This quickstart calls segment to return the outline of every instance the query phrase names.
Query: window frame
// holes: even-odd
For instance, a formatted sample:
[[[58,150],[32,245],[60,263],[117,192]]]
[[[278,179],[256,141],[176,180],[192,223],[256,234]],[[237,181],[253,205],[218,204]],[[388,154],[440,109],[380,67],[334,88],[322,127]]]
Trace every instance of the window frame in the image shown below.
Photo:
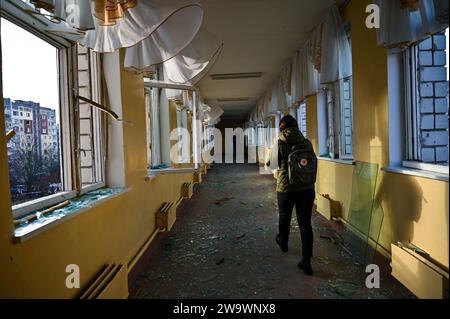
[[[177,141],[178,145],[178,164],[190,164],[190,153],[189,155],[182,151],[187,150],[188,153],[190,152],[190,143],[189,139],[183,138],[183,129],[188,130],[188,118],[189,116],[187,108],[185,106],[181,106],[181,108],[177,105],[176,115],[178,139]],[[208,136],[204,135],[207,133],[206,123],[203,126],[203,132],[202,137],[203,135],[202,144],[203,142],[202,149],[203,150],[208,142]]]
[[[403,125],[404,137],[403,144],[404,154],[402,162],[402,168],[412,169],[447,175],[449,175],[449,165],[441,165],[434,163],[426,163],[422,161],[422,149],[420,141],[420,107],[419,102],[420,98],[418,77],[419,63],[418,59],[420,42],[411,45],[405,49],[402,55],[403,63],[403,78],[404,88],[403,92],[404,98],[404,112]]]
[[[344,160],[354,160],[354,116],[353,85],[353,78],[354,77],[350,76],[339,80],[339,97],[340,105],[339,109],[340,115],[340,122],[339,143],[339,159]],[[351,121],[351,140],[352,150],[351,155],[347,153],[345,148],[346,144],[345,125],[345,116],[344,103],[345,105],[344,96],[344,82],[349,79],[350,85],[350,93],[351,107],[350,111]]]
[[[295,116],[299,126],[300,130],[305,137],[307,137],[307,122],[306,105],[306,101],[302,100],[299,105],[295,110]],[[302,110],[303,107],[305,110],[304,115],[305,122],[305,126],[303,126]]]
[[[91,105],[90,107],[91,117],[90,123],[92,132],[91,142],[92,152],[92,159],[94,167],[93,173],[96,180],[92,184],[82,185],[81,160],[81,154],[82,150],[78,148],[77,156],[79,156],[79,160],[77,162],[79,173],[80,184],[79,191],[80,195],[102,188],[106,186],[106,178],[105,174],[106,170],[106,158],[104,152],[105,139],[103,135],[105,123],[103,121],[104,115],[102,112]],[[102,100],[101,65],[101,57],[94,51],[88,48],[89,62],[88,60],[89,68],[90,94],[89,98],[93,101],[101,104]],[[78,112],[75,112],[75,122],[79,125],[81,119],[79,109],[79,99],[76,100]],[[78,136],[81,144],[81,133],[78,129]],[[79,71],[78,64],[77,62],[76,67],[77,71]],[[80,45],[76,45],[77,49]],[[79,87],[78,82],[76,87]],[[77,51],[77,58],[78,56],[78,49]]]
[[[198,161],[201,157],[201,151],[200,147],[202,142],[201,139],[202,127],[198,127],[198,125],[203,125],[196,119],[198,104],[198,89],[193,86],[185,84],[177,84],[158,80],[154,80],[150,78],[144,78],[144,88],[153,92],[157,92],[156,95],[158,99],[157,103],[154,103],[156,109],[160,112],[159,108],[161,107],[161,96],[164,89],[169,89],[189,91],[193,92],[192,105],[193,111],[189,114],[192,114],[192,121],[190,129],[191,135],[190,143],[192,143],[190,148],[191,154],[189,155],[193,157],[193,167],[185,168],[179,168],[171,166],[163,169],[156,169],[148,168],[148,177],[153,179],[156,175],[165,174],[171,174],[184,173],[199,172],[201,162]],[[158,133],[158,139],[162,138],[161,133],[160,121],[162,116],[158,116],[157,122],[159,126]],[[162,164],[162,146],[161,140],[159,143],[160,159]],[[152,121],[151,132],[155,129]],[[189,128],[189,118],[188,120],[188,130]]]
[[[325,123],[321,123],[318,125],[324,125],[326,134],[324,135],[325,140],[323,143],[327,149],[327,154],[331,160],[348,161],[354,161],[354,142],[353,137],[354,128],[353,105],[353,95],[352,76],[350,76],[339,80],[325,86],[323,91],[324,97],[323,96],[324,110],[324,115]],[[343,90],[344,82],[348,79],[350,79],[351,103],[351,121],[352,143],[352,154],[347,154],[345,148],[345,119]]]
[[[32,212],[52,206],[66,200],[74,198],[78,196],[99,188],[105,187],[105,167],[103,164],[103,169],[102,182],[81,187],[80,162],[77,155],[79,142],[79,136],[75,134],[76,127],[79,120],[78,105],[78,100],[71,88],[78,87],[77,76],[78,76],[77,61],[77,43],[61,36],[58,36],[46,30],[51,22],[43,17],[38,15],[33,15],[25,13],[29,6],[25,3],[20,3],[15,6],[5,2],[0,11],[0,17],[5,19],[51,45],[57,49],[57,54],[59,94],[60,130],[59,134],[60,138],[60,158],[62,191],[58,193],[45,196],[15,205],[11,205],[12,215],[15,220],[25,216]]]

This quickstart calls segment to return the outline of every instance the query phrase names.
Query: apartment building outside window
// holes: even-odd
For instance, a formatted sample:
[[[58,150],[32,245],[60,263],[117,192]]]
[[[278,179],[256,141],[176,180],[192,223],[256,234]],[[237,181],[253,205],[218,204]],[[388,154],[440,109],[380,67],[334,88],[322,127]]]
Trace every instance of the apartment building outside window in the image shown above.
[[[6,129],[15,131],[16,135],[8,145],[8,161],[12,203],[15,205],[59,192],[64,188],[60,145],[48,147],[43,141],[47,131],[47,123],[43,116],[47,112],[61,113],[58,84],[58,66],[61,62],[58,58],[60,49],[2,17],[1,22],[3,73],[3,88],[5,109],[15,109],[20,111],[12,111],[12,116],[6,119]],[[32,51],[40,59],[38,63],[26,53]],[[60,125],[59,115],[56,124]],[[20,74],[20,79],[16,76]]]
[[[3,87],[6,131],[14,130],[16,134],[7,144],[12,209],[14,218],[19,218],[33,211],[47,207],[105,185],[103,145],[104,135],[102,131],[104,116],[93,104],[101,102],[99,61],[94,54],[61,37],[56,37],[38,25],[30,28],[19,19],[9,16],[5,18],[2,11],[1,25],[3,76]],[[78,103],[77,95],[95,103]]]

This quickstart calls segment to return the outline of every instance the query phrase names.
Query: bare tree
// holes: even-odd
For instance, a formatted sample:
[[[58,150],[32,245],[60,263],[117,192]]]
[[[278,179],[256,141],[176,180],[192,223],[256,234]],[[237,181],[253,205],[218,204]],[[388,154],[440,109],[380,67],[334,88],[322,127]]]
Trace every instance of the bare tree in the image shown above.
[[[19,202],[47,195],[53,192],[49,189],[49,185],[61,183],[59,154],[56,146],[52,145],[43,149],[41,156],[38,155],[39,150],[32,135],[21,135],[16,143],[12,153],[9,159],[10,175],[11,188],[23,188],[23,193],[19,192],[13,195],[13,201],[16,205]]]

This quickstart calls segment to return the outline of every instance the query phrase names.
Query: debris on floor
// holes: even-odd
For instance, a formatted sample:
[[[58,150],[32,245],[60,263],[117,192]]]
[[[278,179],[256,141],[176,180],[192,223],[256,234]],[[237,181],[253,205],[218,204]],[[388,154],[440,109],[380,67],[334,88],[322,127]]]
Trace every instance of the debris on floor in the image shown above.
[[[235,199],[234,197],[225,197],[221,199],[215,201],[215,205],[220,206],[222,206],[229,201]]]
[[[151,260],[142,273],[138,275],[136,281],[130,283],[130,298],[206,299],[241,299],[256,298],[265,299],[358,298],[362,299],[407,298],[415,298],[389,274],[382,274],[382,289],[369,290],[365,286],[366,271],[364,266],[354,262],[351,255],[340,245],[333,245],[330,238],[320,238],[320,235],[329,235],[339,243],[339,238],[320,215],[313,214],[312,221],[315,236],[313,266],[315,276],[309,277],[296,267],[301,255],[301,236],[294,216],[288,254],[281,253],[274,240],[278,230],[278,215],[276,204],[275,181],[271,175],[260,176],[257,165],[216,165],[205,176],[202,184],[196,185],[196,195],[186,203],[184,211],[178,216],[175,224],[168,236],[161,241],[161,253]]]
[[[218,266],[223,264],[225,262],[225,258],[221,258],[220,260],[216,261],[216,265]]]
[[[241,240],[241,239],[245,238],[246,234],[244,233],[245,234],[238,235],[235,237],[237,240]]]

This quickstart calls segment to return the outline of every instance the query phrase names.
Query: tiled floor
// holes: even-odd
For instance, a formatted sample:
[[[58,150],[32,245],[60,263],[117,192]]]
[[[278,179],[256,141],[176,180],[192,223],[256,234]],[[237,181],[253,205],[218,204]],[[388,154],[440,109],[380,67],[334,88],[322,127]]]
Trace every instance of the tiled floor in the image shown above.
[[[260,299],[347,298],[414,298],[411,294],[387,273],[381,273],[381,289],[367,289],[365,285],[366,278],[365,267],[357,263],[345,249],[320,235],[330,233],[328,222],[318,215],[314,214],[313,223],[315,237],[313,266],[315,273],[313,277],[306,276],[296,267],[300,257],[300,235],[294,217],[289,254],[282,254],[274,240],[277,230],[277,214],[275,182],[271,176],[261,176],[256,165],[244,165],[215,165],[204,178],[204,182],[197,187],[195,196],[187,203],[185,211],[178,219],[172,231],[161,243],[161,248],[131,286],[129,298],[256,298]]]

